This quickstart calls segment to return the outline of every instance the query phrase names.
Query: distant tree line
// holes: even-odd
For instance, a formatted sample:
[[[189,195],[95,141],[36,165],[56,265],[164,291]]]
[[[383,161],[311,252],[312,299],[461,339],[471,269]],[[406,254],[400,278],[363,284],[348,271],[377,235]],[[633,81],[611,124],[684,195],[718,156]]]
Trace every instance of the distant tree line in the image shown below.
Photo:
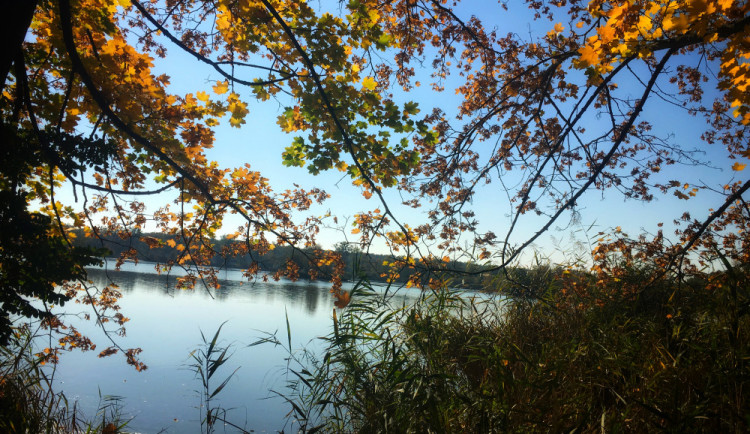
[[[530,269],[520,267],[510,268],[506,272],[486,271],[492,266],[457,261],[446,264],[449,271],[440,274],[451,287],[480,290],[490,288],[495,291],[501,290],[509,294],[533,298],[537,295],[524,291],[525,287],[538,287],[539,282],[546,279],[550,280],[562,271],[559,267],[540,266]],[[97,238],[85,237],[82,232],[73,239],[76,246],[107,249],[109,257],[116,258],[126,257],[135,260],[175,265],[179,263],[180,251],[168,243],[173,236],[161,233],[134,232],[129,236],[102,234]],[[323,250],[318,246],[298,250],[288,246],[278,246],[262,254],[256,252],[240,255],[228,254],[239,241],[227,238],[212,239],[212,248],[217,253],[211,261],[210,266],[226,269],[248,269],[255,262],[263,272],[273,273],[286,267],[290,260],[299,268],[299,278],[309,278],[312,266],[309,260],[316,250]],[[344,280],[354,280],[364,278],[372,282],[386,282],[389,276],[394,276],[392,283],[401,285],[406,284],[420,269],[409,267],[393,268],[390,264],[399,259],[391,255],[365,252],[353,243],[337,243],[332,250],[340,254],[345,264]],[[316,266],[319,279],[329,278],[333,271],[330,265]]]

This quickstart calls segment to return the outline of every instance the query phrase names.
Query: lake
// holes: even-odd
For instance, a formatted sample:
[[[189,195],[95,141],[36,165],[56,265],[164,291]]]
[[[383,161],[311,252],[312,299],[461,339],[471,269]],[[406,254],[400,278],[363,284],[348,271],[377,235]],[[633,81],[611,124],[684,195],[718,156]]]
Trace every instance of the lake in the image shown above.
[[[102,395],[121,396],[122,413],[129,420],[128,430],[145,433],[200,433],[199,395],[200,383],[188,366],[191,362],[190,353],[201,345],[201,330],[209,340],[220,325],[226,321],[220,336],[220,345],[232,345],[231,359],[216,372],[214,387],[233,371],[239,369],[215,402],[229,410],[228,419],[238,425],[257,432],[276,432],[289,427],[285,418],[291,407],[271,391],[285,392],[287,349],[269,344],[248,347],[266,332],[278,331],[280,341],[287,343],[286,318],[288,314],[292,338],[292,349],[315,348],[315,338],[328,334],[332,323],[333,300],[327,283],[306,281],[248,282],[239,270],[221,271],[221,288],[210,295],[203,288],[187,291],[173,289],[174,278],[156,274],[154,264],[144,263],[137,265],[130,263],[117,272],[94,268],[89,271],[89,278],[99,287],[105,286],[110,279],[118,285],[123,295],[120,304],[124,315],[131,320],[126,324],[127,336],[117,340],[123,348],[142,347],[141,360],[149,366],[147,370],[137,373],[120,354],[100,359],[97,354],[110,344],[93,322],[71,316],[66,319],[97,344],[97,350],[86,352],[75,351],[62,354],[54,376],[55,387],[65,393],[70,402],[77,401],[78,408],[89,418],[95,415]],[[63,310],[67,313],[87,312],[84,306],[68,303]],[[398,297],[404,300],[416,298],[418,291],[401,289]]]

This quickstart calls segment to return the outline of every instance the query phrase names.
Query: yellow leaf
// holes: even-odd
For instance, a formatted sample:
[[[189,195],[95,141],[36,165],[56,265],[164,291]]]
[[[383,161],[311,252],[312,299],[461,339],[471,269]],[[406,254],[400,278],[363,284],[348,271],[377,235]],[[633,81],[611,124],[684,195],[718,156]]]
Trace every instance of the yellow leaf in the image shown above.
[[[732,170],[737,171],[741,171],[745,169],[746,165],[746,164],[735,162],[732,166]]]
[[[609,42],[614,39],[615,34],[615,30],[613,27],[605,26],[597,28],[597,33],[602,43],[605,44]]]
[[[581,47],[578,51],[581,55],[580,60],[590,66],[597,64],[599,61],[599,54],[596,49],[588,45]]]
[[[718,0],[718,3],[720,7],[722,10],[726,10],[730,8],[732,5],[734,1],[735,0]]]
[[[564,31],[564,27],[561,23],[557,23],[556,25],[555,23],[554,29],[556,33],[560,33]]]
[[[377,84],[373,77],[367,76],[362,82],[363,87],[366,89],[371,91],[374,90]]]
[[[652,26],[652,21],[650,17],[643,15],[639,17],[639,21],[637,26],[640,33],[642,34],[646,34],[650,33]]]
[[[202,91],[198,91],[196,95],[199,100],[204,102],[208,102],[209,98],[209,96],[206,92]]]
[[[231,18],[229,14],[224,11],[222,11],[223,13],[217,15],[217,17],[215,23],[217,29],[221,30],[225,30],[229,29],[232,25]]]
[[[217,94],[223,94],[227,92],[228,90],[228,81],[224,81],[220,82],[217,81],[216,85],[214,86],[213,87],[213,91]]]

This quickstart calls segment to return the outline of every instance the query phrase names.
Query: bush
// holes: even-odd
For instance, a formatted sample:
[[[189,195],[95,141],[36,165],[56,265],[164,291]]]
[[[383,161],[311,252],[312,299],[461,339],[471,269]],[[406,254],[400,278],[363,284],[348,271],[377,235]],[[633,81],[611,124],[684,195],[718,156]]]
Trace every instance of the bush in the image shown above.
[[[585,272],[559,272],[553,282],[554,290],[532,288],[535,294],[546,294],[536,301],[526,298],[480,301],[443,289],[431,293],[412,306],[395,307],[363,282],[352,293],[352,305],[335,319],[335,332],[327,338],[328,350],[320,361],[307,354],[298,361],[305,367],[296,372],[298,380],[293,383],[295,415],[302,429],[332,432],[600,432],[648,432],[658,430],[700,432],[747,432],[750,428],[750,373],[748,273],[739,267],[693,279],[667,278],[646,267],[623,267],[616,278],[603,280]]]

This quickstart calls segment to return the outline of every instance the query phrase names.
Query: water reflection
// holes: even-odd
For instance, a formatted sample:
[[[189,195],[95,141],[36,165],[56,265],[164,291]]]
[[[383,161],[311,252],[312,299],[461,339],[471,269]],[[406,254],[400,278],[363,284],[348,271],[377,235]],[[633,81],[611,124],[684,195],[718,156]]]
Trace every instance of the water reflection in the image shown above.
[[[118,341],[123,348],[139,347],[143,349],[142,358],[149,368],[140,374],[127,366],[121,357],[97,358],[97,353],[110,344],[93,322],[70,317],[74,326],[100,344],[96,351],[86,353],[74,352],[63,354],[54,379],[71,400],[77,400],[79,408],[88,415],[95,415],[100,394],[124,396],[124,413],[134,418],[128,428],[141,433],[200,433],[197,390],[198,384],[187,367],[190,352],[199,346],[201,331],[211,336],[221,323],[228,321],[222,330],[222,345],[232,344],[234,353],[227,365],[228,373],[240,366],[236,375],[218,397],[221,406],[232,409],[229,418],[257,432],[275,432],[284,428],[285,416],[289,410],[283,400],[274,397],[270,390],[283,390],[286,352],[284,348],[267,345],[247,347],[267,332],[280,331],[286,339],[286,317],[291,327],[293,350],[298,351],[315,339],[329,333],[333,303],[327,284],[320,282],[242,282],[242,272],[231,270],[222,273],[219,290],[209,292],[199,286],[194,290],[176,290],[175,284],[178,273],[157,275],[152,264],[126,264],[123,271],[89,269],[89,277],[96,286],[103,287],[111,281],[117,284],[123,296],[119,303],[124,314],[131,319],[126,325],[128,334]],[[86,308],[69,302],[65,307],[67,313],[75,314]]]
[[[123,294],[131,293],[135,291],[149,293],[157,293],[169,298],[182,297],[203,297],[221,302],[234,302],[238,297],[262,300],[266,303],[272,304],[282,301],[289,306],[297,306],[304,307],[307,313],[314,314],[321,308],[330,309],[332,306],[329,292],[330,284],[323,282],[300,281],[294,282],[286,280],[265,282],[261,280],[248,281],[243,278],[240,271],[236,270],[220,272],[219,289],[207,288],[199,281],[194,289],[188,290],[175,288],[179,274],[165,274],[147,273],[132,271],[135,267],[131,265],[128,270],[116,271],[95,268],[89,269],[89,278],[95,285],[102,287],[111,282],[116,283]]]
[[[90,353],[71,352],[63,355],[55,377],[57,383],[70,399],[78,401],[79,408],[89,415],[95,414],[99,401],[99,393],[124,396],[125,414],[134,417],[128,429],[145,433],[200,433],[197,390],[198,384],[190,371],[186,369],[191,351],[198,347],[201,331],[210,336],[226,320],[220,344],[233,346],[234,354],[226,365],[228,373],[240,366],[236,375],[218,397],[218,401],[224,408],[233,408],[229,418],[257,432],[274,432],[283,430],[289,407],[269,390],[283,390],[287,350],[269,345],[248,347],[266,332],[278,331],[285,343],[287,318],[291,329],[293,351],[299,351],[319,337],[329,334],[332,323],[333,300],[329,292],[330,286],[324,282],[291,281],[269,282],[248,282],[239,270],[221,271],[220,289],[210,292],[198,285],[195,290],[174,289],[179,270],[167,275],[156,274],[153,264],[126,264],[119,272],[103,269],[91,269],[88,277],[100,288],[113,280],[123,295],[120,304],[123,314],[131,319],[127,324],[127,336],[118,341],[123,348],[143,348],[142,359],[150,368],[138,374],[119,357],[100,359],[95,354],[110,344],[93,322],[80,321],[73,324],[101,347]],[[398,306],[419,293],[414,291],[402,291],[393,303]],[[74,314],[85,308],[69,302],[64,312]]]

